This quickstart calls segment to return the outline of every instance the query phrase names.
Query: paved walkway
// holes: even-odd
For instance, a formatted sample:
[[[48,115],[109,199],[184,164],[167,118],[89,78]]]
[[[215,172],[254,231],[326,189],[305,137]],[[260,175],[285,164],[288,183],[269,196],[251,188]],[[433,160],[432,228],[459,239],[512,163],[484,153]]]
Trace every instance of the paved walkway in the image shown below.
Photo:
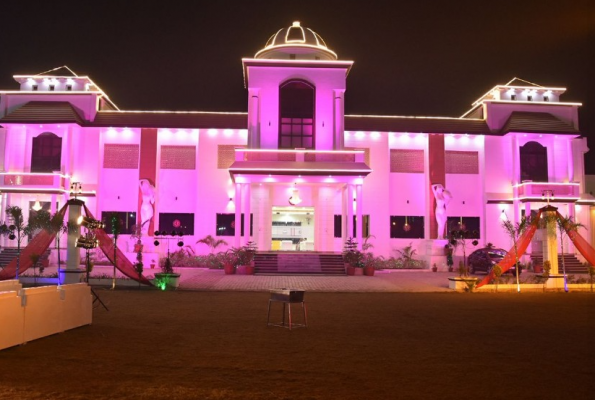
[[[309,276],[237,275],[224,275],[223,270],[195,269],[180,269],[181,276],[180,289],[187,290],[212,291],[266,291],[270,289],[283,287],[298,288],[310,291],[329,292],[435,292],[450,291],[447,278],[455,273],[440,272],[434,273],[427,271],[377,271],[374,277],[362,276]]]

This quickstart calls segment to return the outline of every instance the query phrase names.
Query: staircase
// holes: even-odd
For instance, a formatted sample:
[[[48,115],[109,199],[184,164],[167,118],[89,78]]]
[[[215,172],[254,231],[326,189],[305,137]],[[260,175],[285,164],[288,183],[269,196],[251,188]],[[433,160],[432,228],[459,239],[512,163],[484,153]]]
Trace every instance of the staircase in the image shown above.
[[[0,250],[0,266],[3,268],[7,266],[13,259],[17,257],[17,249],[15,248],[4,248]]]
[[[254,260],[255,266],[255,274],[263,275],[268,274],[291,275],[345,275],[345,270],[341,254],[325,253],[316,253],[296,252],[294,253],[257,253]]]
[[[583,266],[581,262],[577,258],[574,254],[566,254],[560,255],[559,253],[558,258],[558,271],[561,275],[563,273],[562,262],[562,258],[564,258],[565,269],[567,274],[587,274],[588,272],[587,267]],[[543,265],[543,255],[531,255],[531,260],[534,265]]]

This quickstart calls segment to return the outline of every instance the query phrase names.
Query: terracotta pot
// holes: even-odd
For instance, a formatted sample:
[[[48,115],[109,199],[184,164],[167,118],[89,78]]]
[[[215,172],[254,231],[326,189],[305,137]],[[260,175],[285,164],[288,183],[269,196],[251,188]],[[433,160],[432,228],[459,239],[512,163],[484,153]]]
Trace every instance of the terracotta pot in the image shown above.
[[[355,270],[356,268],[349,265],[346,268],[347,275],[350,276],[356,275],[355,274]]]
[[[375,270],[375,268],[371,266],[368,266],[363,268],[363,274],[366,276],[374,276]]]
[[[353,268],[355,269],[354,274],[356,276],[362,276],[364,271],[364,268],[355,267],[357,268]]]
[[[255,271],[255,267],[253,265],[249,265],[245,267],[245,274],[248,275],[254,275]]]
[[[231,265],[224,265],[224,272],[226,275],[235,274],[235,266]]]
[[[533,267],[534,273],[543,273],[543,266],[541,265],[534,265]]]

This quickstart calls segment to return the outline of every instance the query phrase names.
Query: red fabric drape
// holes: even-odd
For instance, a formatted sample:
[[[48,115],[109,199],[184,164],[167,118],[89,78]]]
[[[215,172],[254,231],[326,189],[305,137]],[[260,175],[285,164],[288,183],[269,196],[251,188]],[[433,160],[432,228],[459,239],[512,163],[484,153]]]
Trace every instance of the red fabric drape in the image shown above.
[[[30,241],[26,247],[22,248],[19,258],[19,274],[21,274],[32,266],[31,255],[35,254],[40,255],[46,251],[54,239],[56,235],[55,233],[51,233],[44,229],[40,232]],[[14,279],[16,276],[17,256],[0,272],[0,280]],[[67,206],[66,204],[58,213],[64,216]]]
[[[565,228],[566,233],[577,249],[583,255],[590,265],[595,265],[595,249],[575,230],[569,230],[567,226]],[[563,219],[562,215],[557,211],[557,217]]]
[[[516,247],[520,258],[524,254],[534,235],[541,216],[542,210],[540,209],[536,217],[517,242]],[[515,245],[508,252],[498,265],[501,267],[503,273],[509,270],[516,262],[516,258]],[[477,286],[478,288],[490,282],[496,277],[492,270]]]
[[[116,252],[117,262],[115,265],[118,270],[128,277],[141,283],[152,286],[152,283],[145,277],[141,273],[140,277],[134,268],[133,264],[129,261],[122,251],[118,248]],[[114,265],[114,245],[113,241],[103,229],[96,229],[94,232],[99,242],[99,247],[110,261]],[[85,205],[84,208],[86,216],[94,219],[93,215]]]
[[[26,247],[21,250],[19,266],[19,274],[25,271],[32,266],[32,262],[30,258],[31,254],[43,254],[48,248],[56,236],[44,229],[31,240]],[[117,263],[116,268],[128,277],[141,283],[152,286],[151,282],[141,274],[141,277],[135,270],[133,265],[119,249],[117,251]],[[108,259],[113,263],[114,251],[114,246],[113,241],[103,229],[97,229],[95,233],[99,242],[99,246]],[[0,273],[0,280],[14,279],[16,276],[16,268],[17,258],[15,257]],[[59,212],[63,217],[65,215],[68,205],[67,203]],[[84,206],[85,213],[89,218],[94,218],[92,213]]]

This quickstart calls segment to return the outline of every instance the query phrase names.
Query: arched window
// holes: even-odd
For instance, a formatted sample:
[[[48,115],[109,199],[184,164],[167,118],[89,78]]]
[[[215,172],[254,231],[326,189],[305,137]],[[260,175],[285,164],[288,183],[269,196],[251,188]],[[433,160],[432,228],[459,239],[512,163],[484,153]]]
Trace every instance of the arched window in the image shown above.
[[[61,155],[62,139],[53,133],[45,132],[36,137],[32,141],[31,168],[31,172],[46,172],[61,171]]]
[[[531,141],[520,147],[520,165],[521,175],[520,177],[521,181],[528,180],[539,182],[548,182],[548,171],[547,148],[536,142]]]
[[[279,148],[291,149],[296,148],[302,148],[313,149],[315,145],[314,127],[315,91],[314,87],[303,81],[294,80],[286,82],[280,86],[279,103]]]

